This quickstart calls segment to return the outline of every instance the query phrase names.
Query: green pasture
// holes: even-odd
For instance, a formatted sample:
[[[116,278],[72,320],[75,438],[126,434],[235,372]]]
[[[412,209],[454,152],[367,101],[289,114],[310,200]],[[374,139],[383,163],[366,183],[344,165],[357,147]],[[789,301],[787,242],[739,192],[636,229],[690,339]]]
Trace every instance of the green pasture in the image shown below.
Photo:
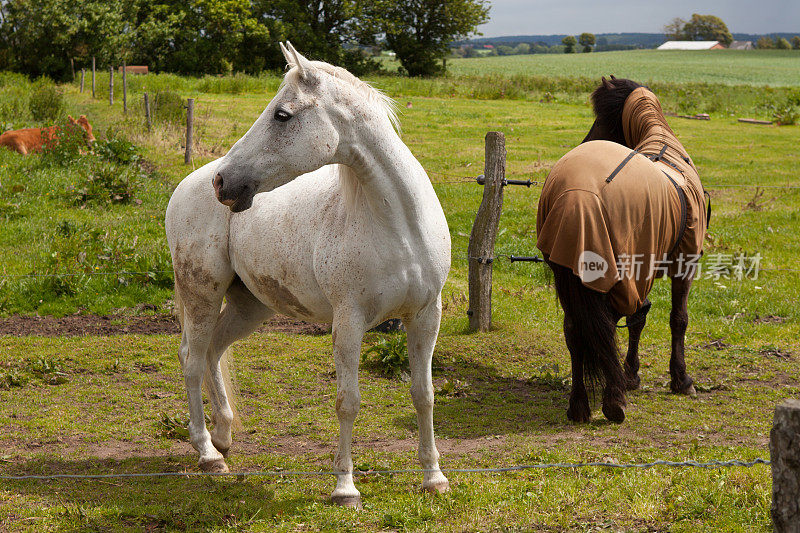
[[[484,133],[494,129],[506,133],[509,177],[543,180],[554,162],[582,139],[592,122],[586,92],[553,77],[554,94],[537,80],[496,74],[509,87],[529,85],[513,94],[484,93],[490,79],[459,70],[478,58],[451,65],[460,76],[433,80],[375,79],[399,103],[404,140],[429,172],[446,214],[453,239],[453,266],[445,290],[442,332],[434,355],[435,423],[444,469],[547,462],[748,459],[767,457],[773,405],[800,392],[799,285],[800,190],[757,187],[798,184],[800,127],[741,125],[731,113],[756,110],[768,117],[770,102],[791,98],[795,89],[756,89],[757,80],[732,78],[695,95],[698,102],[719,105],[709,121],[671,119],[671,124],[693,157],[712,196],[713,216],[705,254],[762,254],[758,279],[698,279],[690,296],[686,362],[699,387],[697,399],[669,394],[669,284],[658,281],[650,297],[654,304],[642,341],[642,389],[629,394],[626,422],[610,425],[599,415],[586,427],[569,424],[565,415],[570,376],[559,307],[543,266],[494,262],[494,331],[467,335],[467,241],[482,189],[467,179],[482,173]],[[419,475],[365,476],[357,482],[366,506],[359,514],[328,504],[333,478],[158,479],[62,482],[0,481],[0,530],[429,531],[770,531],[770,468],[760,465],[750,469],[552,470],[497,474],[451,474],[452,492],[438,497],[418,493]],[[247,130],[279,85],[277,77],[188,79],[161,75],[131,79],[128,116],[122,115],[120,87],[112,109],[98,87],[98,99],[65,85],[68,113],[89,115],[98,138],[132,141],[141,159],[130,161],[89,154],[65,159],[0,152],[0,314],[112,313],[121,326],[131,312],[169,312],[169,258],[163,234],[163,213],[172,189],[189,171],[220,155]],[[0,474],[195,471],[196,455],[178,431],[187,416],[175,336],[129,336],[72,338],[0,337]],[[260,332],[234,347],[244,429],[234,436],[231,470],[329,470],[338,429],[334,412],[335,387],[329,337]],[[356,422],[354,460],[361,471],[416,467],[416,423],[407,384],[367,364],[361,371],[362,409]],[[158,119],[152,132],[145,131],[140,105],[142,91],[168,91],[195,98],[197,153],[191,166],[183,166],[180,124]],[[506,188],[497,253],[535,254],[535,222],[539,188]],[[706,79],[698,75],[686,84],[667,77],[665,107],[677,110]],[[130,196],[121,201],[106,196],[118,181],[79,193],[112,170],[127,178]],[[0,87],[0,114],[25,94],[24,82],[15,80]],[[743,96],[724,83],[753,84]],[[19,105],[18,123],[34,124]],[[367,334],[365,348],[379,342],[381,335]],[[144,272],[98,277],[91,272]],[[774,73],[775,79],[792,80],[792,73]],[[789,62],[788,55],[776,54],[769,60]],[[136,311],[142,302],[157,311]],[[622,60],[641,61],[637,52]]]

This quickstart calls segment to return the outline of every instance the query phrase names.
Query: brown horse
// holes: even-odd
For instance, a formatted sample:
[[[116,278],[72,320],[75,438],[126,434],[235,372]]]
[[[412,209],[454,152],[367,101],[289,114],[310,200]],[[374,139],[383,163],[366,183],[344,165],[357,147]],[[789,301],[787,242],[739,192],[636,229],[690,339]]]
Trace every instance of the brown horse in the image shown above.
[[[0,145],[25,155],[29,153],[41,151],[45,147],[57,142],[62,126],[56,125],[44,128],[28,128],[24,129],[7,131],[0,135]],[[76,121],[72,116],[68,116],[68,123],[63,127],[70,128],[82,128],[84,137],[88,145],[96,141],[93,135],[92,128],[85,115],[81,115]]]
[[[688,323],[687,298],[701,252],[708,223],[704,193],[694,164],[666,122],[657,98],[650,90],[630,80],[612,78],[603,82],[591,95],[596,119],[584,142],[555,163],[543,187],[537,216],[538,244],[554,273],[555,287],[564,312],[564,336],[571,356],[573,380],[567,415],[570,420],[587,423],[592,416],[585,384],[602,386],[602,411],[613,422],[624,421],[625,391],[636,389],[640,385],[638,343],[651,304],[647,297],[655,278],[667,275],[672,279],[672,311],[670,317],[672,340],[670,366],[672,392],[695,395],[693,380],[686,372],[683,344]],[[623,315],[630,335],[624,368],[620,365],[616,329]]]

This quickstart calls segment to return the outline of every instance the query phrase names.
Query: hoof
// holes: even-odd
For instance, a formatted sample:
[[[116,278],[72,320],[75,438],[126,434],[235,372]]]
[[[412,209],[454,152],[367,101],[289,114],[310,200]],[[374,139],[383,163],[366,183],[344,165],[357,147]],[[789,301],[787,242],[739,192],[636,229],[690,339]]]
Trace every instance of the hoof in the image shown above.
[[[602,408],[603,413],[608,420],[615,423],[621,423],[625,420],[625,415],[624,411],[622,407],[616,404],[612,404],[608,405],[604,404]]]
[[[212,460],[198,463],[199,468],[204,472],[215,473],[228,473],[229,469],[227,465],[223,459],[215,459],[217,460]]]
[[[684,383],[678,384],[671,380],[670,388],[673,393],[687,395],[693,397],[697,397],[697,393],[695,387],[694,387],[692,378],[687,377]]]
[[[450,485],[448,479],[438,481],[434,481],[427,483],[423,483],[422,488],[423,491],[433,494],[444,494],[450,490]]]
[[[591,418],[591,411],[588,406],[575,406],[571,405],[567,410],[567,417],[570,421],[578,423],[586,423],[590,422]]]
[[[641,378],[637,375],[632,376],[626,376],[626,389],[630,391],[636,390],[640,388]]]
[[[355,496],[351,495],[335,495],[335,494],[330,497],[333,504],[340,506],[360,510],[363,508],[360,494]]]

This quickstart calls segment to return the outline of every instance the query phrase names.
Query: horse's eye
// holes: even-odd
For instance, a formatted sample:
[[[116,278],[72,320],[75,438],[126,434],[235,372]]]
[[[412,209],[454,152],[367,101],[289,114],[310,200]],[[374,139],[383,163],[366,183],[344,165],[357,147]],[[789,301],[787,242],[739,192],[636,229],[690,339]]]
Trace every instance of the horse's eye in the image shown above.
[[[278,109],[275,113],[274,116],[275,120],[277,120],[281,122],[286,122],[292,118],[292,114],[282,109]]]

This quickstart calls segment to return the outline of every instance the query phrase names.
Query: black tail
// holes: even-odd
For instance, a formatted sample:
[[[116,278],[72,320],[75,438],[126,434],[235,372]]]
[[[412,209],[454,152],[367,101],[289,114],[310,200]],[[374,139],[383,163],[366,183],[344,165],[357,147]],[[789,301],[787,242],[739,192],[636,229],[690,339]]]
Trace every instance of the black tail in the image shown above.
[[[619,318],[611,306],[607,295],[587,288],[571,270],[547,261],[553,272],[556,291],[560,302],[567,318],[572,324],[573,338],[567,339],[567,343],[581,362],[587,388],[593,392],[599,387],[604,388],[604,397],[612,396],[624,403],[624,377],[620,359],[616,330],[616,323]]]
[[[612,77],[611,79],[601,78],[601,84],[593,91],[591,98],[596,119],[594,128],[601,132],[603,138],[625,145],[624,134],[622,123],[622,113],[625,102],[628,96],[641,85],[631,80]]]

